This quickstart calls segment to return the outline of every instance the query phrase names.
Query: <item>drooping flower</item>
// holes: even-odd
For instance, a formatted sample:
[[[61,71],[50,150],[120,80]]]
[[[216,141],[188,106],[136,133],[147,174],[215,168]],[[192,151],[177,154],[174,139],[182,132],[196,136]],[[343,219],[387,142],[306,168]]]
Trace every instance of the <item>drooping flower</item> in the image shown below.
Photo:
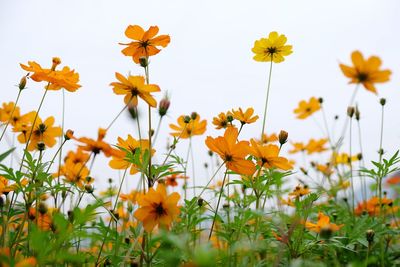
[[[34,61],[28,61],[28,65],[20,64],[21,68],[25,70],[33,73],[29,77],[36,82],[40,82],[44,81],[49,83],[44,87],[49,90],[58,90],[64,88],[70,92],[74,92],[82,86],[78,84],[79,80],[79,74],[72,70],[68,66],[64,66],[61,70],[55,70],[56,66],[62,62],[57,58],[53,58],[53,64],[51,69],[47,69],[40,67],[42,66]]]
[[[186,120],[184,115],[180,116],[177,121],[178,125],[172,124],[169,125],[171,129],[175,131],[171,133],[172,136],[179,137],[183,139],[186,139],[191,137],[195,135],[201,135],[206,131],[207,121],[205,120],[200,121],[200,117],[197,113],[195,119],[191,118],[188,120]]]
[[[208,148],[212,151],[218,154],[225,163],[227,168],[239,174],[247,175],[251,176],[255,171],[255,167],[253,162],[244,158],[250,153],[249,142],[245,141],[241,141],[237,142],[238,133],[238,129],[233,127],[229,127],[225,130],[224,137],[220,136],[215,138],[208,136],[205,142]]]
[[[317,111],[321,109],[321,105],[318,99],[312,96],[308,102],[304,100],[303,100],[299,102],[299,106],[294,110],[294,113],[297,114],[297,118],[300,119],[305,119],[310,116]]]
[[[318,215],[318,219],[317,223],[306,222],[305,225],[305,227],[312,231],[317,233],[321,233],[321,230],[330,230],[331,232],[335,232],[339,230],[344,225],[337,225],[333,223],[330,223],[330,219],[329,216],[326,215],[321,212],[319,212]]]
[[[375,83],[383,83],[389,81],[391,73],[391,71],[387,69],[385,70],[379,70],[382,63],[380,58],[376,56],[372,56],[367,59],[364,59],[362,53],[359,51],[354,51],[351,55],[353,66],[349,66],[342,64],[339,65],[344,75],[350,79],[349,83],[362,84],[366,90],[370,91],[377,94]]]
[[[288,170],[293,168],[292,166],[286,158],[282,157],[279,156],[279,147],[273,144],[263,145],[258,144],[254,139],[251,139],[251,147],[250,154],[254,156],[257,160],[257,164],[261,167],[268,168],[276,168],[284,170]]]
[[[141,158],[145,154],[146,150],[148,151],[150,147],[149,145],[149,141],[144,139],[140,140],[136,140],[129,134],[125,140],[118,136],[118,141],[117,145],[120,149],[115,152],[110,162],[109,161],[109,166],[114,169],[125,169],[130,168],[130,174],[135,174],[139,172],[139,167],[135,164],[127,160],[126,155],[127,157],[128,151],[134,155],[136,151],[140,149]],[[152,155],[156,152],[153,148],[150,155]]]
[[[253,116],[254,110],[253,108],[248,108],[244,113],[243,111],[240,107],[238,110],[232,110],[233,118],[236,119],[242,123],[240,124],[250,124],[255,122],[259,117],[258,115]]]
[[[126,77],[119,73],[117,71],[115,75],[119,82],[114,82],[110,84],[113,88],[114,93],[118,95],[125,95],[124,100],[125,104],[131,103],[132,105],[137,106],[138,104],[138,97],[142,98],[142,99],[152,107],[157,107],[157,102],[151,94],[153,92],[159,92],[160,90],[159,86],[154,84],[145,84],[145,78],[142,76],[135,76],[129,75]]]
[[[55,120],[53,116],[49,116],[43,123],[40,117],[37,117],[35,125],[29,125],[26,130],[26,132],[22,131],[17,138],[20,143],[26,143],[29,138],[30,132],[32,132],[31,138],[28,147],[28,151],[32,151],[38,148],[38,143],[44,143],[46,147],[53,147],[56,143],[56,138],[61,136],[62,132],[61,127],[53,127],[54,122]],[[33,117],[34,113],[31,114],[32,124],[33,122]]]
[[[134,214],[135,218],[142,222],[144,228],[147,232],[151,232],[157,224],[162,227],[168,228],[172,223],[176,219],[180,212],[180,210],[177,204],[180,198],[179,194],[175,192],[169,195],[168,196],[164,185],[158,184],[156,191],[151,187],[146,194],[142,195],[138,198],[139,209],[136,210]]]
[[[280,36],[276,31],[270,32],[268,38],[262,38],[256,41],[252,50],[255,54],[253,59],[260,62],[268,62],[272,61],[275,63],[279,63],[284,61],[284,56],[289,56],[292,52],[292,45],[285,45],[287,40],[286,36],[282,34]]]
[[[141,27],[137,25],[129,25],[125,31],[125,35],[129,38],[135,40],[129,43],[121,43],[119,44],[128,46],[121,51],[126,56],[131,56],[135,63],[139,63],[141,56],[146,58],[158,54],[161,50],[156,47],[165,47],[169,44],[170,40],[169,35],[162,35],[156,36],[159,30],[158,26],[150,26],[148,30],[146,31]]]

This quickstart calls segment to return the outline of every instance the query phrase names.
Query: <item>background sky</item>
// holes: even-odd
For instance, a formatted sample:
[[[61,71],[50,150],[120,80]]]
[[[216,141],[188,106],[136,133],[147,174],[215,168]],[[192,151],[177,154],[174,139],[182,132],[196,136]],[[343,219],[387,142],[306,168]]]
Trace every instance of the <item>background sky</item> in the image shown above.
[[[338,67],[339,63],[351,64],[350,55],[353,50],[360,50],[366,57],[377,55],[383,60],[383,68],[392,70],[391,81],[377,86],[379,97],[360,87],[356,100],[361,111],[364,153],[366,158],[376,160],[380,134],[380,97],[387,97],[384,131],[384,148],[389,156],[399,148],[400,142],[399,68],[400,56],[400,41],[398,33],[400,1],[345,0],[327,1],[217,1],[213,0],[191,1],[136,1],[74,0],[64,1],[38,0],[34,1],[22,0],[10,1],[0,0],[0,102],[13,101],[17,94],[16,84],[25,73],[18,64],[33,60],[48,68],[54,55],[60,57],[63,65],[68,65],[79,73],[82,87],[75,93],[66,92],[66,127],[75,130],[75,135],[96,138],[98,127],[106,127],[124,105],[122,97],[114,94],[109,84],[115,81],[115,72],[138,74],[143,74],[141,68],[135,65],[131,59],[122,55],[119,43],[130,41],[124,34],[126,26],[137,24],[146,29],[152,25],[158,25],[162,34],[168,34],[172,37],[169,46],[156,56],[151,58],[150,81],[157,84],[171,95],[171,107],[157,142],[157,150],[163,153],[169,129],[168,124],[174,122],[179,115],[196,111],[209,122],[206,135],[194,137],[194,149],[199,179],[207,181],[201,171],[203,163],[208,160],[204,141],[207,135],[219,136],[210,121],[220,112],[240,107],[244,108],[251,107],[262,117],[269,64],[254,62],[251,50],[255,40],[265,37],[273,30],[287,36],[289,44],[293,45],[293,52],[283,63],[274,64],[266,132],[277,132],[282,129],[287,130],[291,141],[306,141],[310,138],[324,137],[313,119],[297,120],[292,112],[300,100],[315,96],[324,98],[328,124],[332,126],[333,118],[337,113],[343,118],[355,85],[350,85]],[[22,113],[36,109],[43,91],[43,84],[30,82],[20,101]],[[123,115],[109,131],[106,140],[115,145],[117,136],[125,137],[129,133],[137,136],[134,123]],[[61,91],[51,91],[46,98],[41,117],[54,115],[61,124]],[[104,168],[99,164],[92,175],[103,183],[109,177],[115,177],[115,172]],[[258,137],[262,125],[261,121],[244,129],[242,138]],[[184,157],[188,142],[183,141],[178,151]],[[316,113],[315,120],[322,123],[321,113]],[[146,111],[146,106],[140,101],[139,110]],[[156,98],[161,99],[164,93],[159,93]],[[4,143],[0,146],[2,151],[6,149]],[[360,151],[355,144],[353,151]],[[344,121],[339,121],[339,130]],[[47,152],[49,157],[55,150]]]

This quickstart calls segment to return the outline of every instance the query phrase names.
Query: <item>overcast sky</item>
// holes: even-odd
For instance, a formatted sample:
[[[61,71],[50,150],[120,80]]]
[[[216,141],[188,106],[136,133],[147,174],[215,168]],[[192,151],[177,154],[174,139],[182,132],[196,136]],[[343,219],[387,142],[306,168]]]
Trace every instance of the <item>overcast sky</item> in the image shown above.
[[[82,87],[75,93],[66,93],[66,128],[74,129],[77,136],[96,137],[98,127],[106,127],[123,106],[123,98],[114,94],[109,84],[115,80],[115,72],[142,74],[142,69],[135,65],[131,59],[122,55],[119,42],[129,42],[123,33],[128,25],[138,24],[147,29],[150,25],[159,25],[160,33],[171,35],[171,44],[158,55],[151,58],[150,80],[171,94],[171,108],[158,141],[159,151],[163,151],[169,123],[174,122],[179,115],[196,111],[209,122],[207,134],[195,139],[194,151],[199,163],[197,169],[201,169],[202,163],[207,159],[204,141],[206,135],[217,135],[211,123],[212,117],[223,111],[240,107],[246,108],[252,106],[261,118],[263,108],[269,63],[253,62],[251,49],[255,41],[273,31],[285,34],[293,48],[293,53],[282,63],[274,64],[267,127],[268,132],[275,132],[285,128],[293,141],[306,141],[310,138],[321,138],[322,134],[311,118],[303,122],[294,118],[293,110],[300,100],[315,96],[324,98],[326,111],[330,125],[335,114],[343,115],[354,88],[342,74],[338,66],[340,62],[350,64],[351,51],[360,50],[365,56],[378,55],[382,60],[384,69],[389,68],[393,72],[390,82],[377,86],[379,97],[362,88],[358,93],[356,100],[361,110],[364,148],[366,157],[377,160],[376,152],[379,147],[380,108],[378,101],[380,96],[387,98],[384,137],[384,148],[391,154],[399,149],[400,137],[399,105],[400,93],[399,83],[400,41],[398,31],[400,8],[400,1],[345,0],[325,1],[231,1],[204,0],[200,1],[115,1],[95,0],[44,1],[0,0],[0,66],[1,102],[14,100],[18,91],[15,86],[24,73],[19,64],[32,60],[49,67],[53,56],[61,57],[62,65],[68,65],[79,73]],[[28,90],[24,91],[20,103],[23,113],[36,109],[43,91],[42,85],[30,82]],[[129,132],[136,136],[134,124],[124,116],[117,121],[108,134],[107,141],[115,144],[117,135],[125,138]],[[41,116],[55,115],[61,123],[61,92],[55,91],[48,94]],[[261,129],[261,119],[258,124],[244,129],[243,138],[258,136]],[[94,176],[104,180],[115,173],[98,167]],[[188,142],[183,142],[181,151],[184,156]],[[139,109],[146,111],[144,103],[140,102]],[[321,122],[321,113],[314,116]],[[161,99],[163,93],[158,93],[156,98]],[[353,149],[358,153],[358,145]]]

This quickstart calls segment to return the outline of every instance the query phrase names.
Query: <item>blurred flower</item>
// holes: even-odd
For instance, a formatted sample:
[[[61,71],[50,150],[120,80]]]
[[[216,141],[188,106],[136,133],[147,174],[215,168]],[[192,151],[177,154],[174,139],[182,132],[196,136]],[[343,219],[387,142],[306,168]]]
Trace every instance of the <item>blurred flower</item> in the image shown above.
[[[308,143],[305,148],[306,148],[308,154],[318,153],[326,151],[327,149],[325,146],[325,145],[328,141],[328,139],[321,139],[317,140],[311,139]]]
[[[220,129],[224,128],[224,129],[228,127],[233,126],[229,121],[228,117],[231,116],[233,120],[233,118],[232,114],[229,110],[227,113],[222,112],[216,117],[214,117],[212,122],[216,127],[216,129]]]
[[[87,137],[75,138],[78,142],[82,143],[84,144],[78,146],[81,150],[91,152],[95,154],[100,154],[98,153],[103,152],[106,157],[108,157],[112,155],[114,151],[110,145],[104,141],[103,140],[105,136],[106,132],[106,130],[102,128],[99,128],[98,132],[98,136],[97,140],[92,139]]]
[[[299,102],[299,106],[294,110],[294,113],[297,114],[297,118],[300,119],[304,119],[308,117],[317,111],[321,109],[321,105],[318,99],[312,96],[308,102],[304,100],[303,100]]]
[[[262,139],[263,140],[258,140],[256,141],[260,144],[267,144],[273,142],[277,142],[279,139],[277,134],[275,133],[270,134],[272,135],[268,135],[264,133],[263,132]]]
[[[251,139],[251,147],[250,154],[254,156],[257,160],[257,164],[261,167],[268,168],[274,168],[274,167],[279,169],[286,170],[292,169],[292,166],[287,159],[283,157],[279,157],[279,150],[280,150],[278,146],[270,144],[268,145],[261,145],[257,143],[254,139]]]
[[[350,165],[350,163],[355,162],[359,160],[358,155],[354,155],[351,157],[346,153],[343,153],[339,154],[334,154],[335,158],[334,156],[335,164],[337,165],[341,164],[346,165]]]
[[[332,232],[338,231],[344,225],[338,225],[331,223],[330,224],[330,220],[329,216],[325,215],[321,212],[319,212],[318,215],[318,220],[316,224],[315,223],[307,222],[305,223],[305,227],[314,232],[319,233],[324,230],[329,230]]]
[[[276,31],[269,33],[269,38],[262,38],[256,41],[252,50],[255,54],[253,59],[260,62],[268,62],[272,61],[275,63],[279,63],[284,61],[284,56],[289,56],[292,52],[292,45],[285,45],[287,39],[285,35],[279,35]]]
[[[353,66],[349,66],[342,64],[339,65],[342,71],[345,76],[351,79],[349,83],[362,84],[367,90],[372,92],[376,94],[377,93],[374,83],[381,83],[389,81],[391,73],[391,70],[381,70],[379,69],[382,63],[379,57],[375,56],[372,56],[367,59],[364,59],[362,54],[358,51],[354,51],[351,56]]]
[[[179,125],[171,124],[169,125],[172,130],[177,131],[171,133],[172,136],[179,137],[183,139],[186,139],[191,137],[195,135],[202,135],[206,130],[207,121],[205,120],[200,121],[200,115],[199,117],[198,113],[195,119],[191,119],[186,124],[185,120],[185,116],[180,116],[177,121]]]
[[[113,82],[110,84],[113,88],[114,93],[118,95],[125,95],[124,100],[125,104],[131,103],[132,105],[137,106],[138,104],[138,97],[142,98],[142,99],[152,107],[156,107],[157,103],[153,96],[149,93],[155,92],[159,92],[160,90],[159,86],[154,84],[145,84],[145,78],[142,76],[135,76],[129,75],[126,77],[119,73],[117,71],[115,75],[119,82]]]
[[[299,186],[296,186],[294,190],[290,193],[289,192],[289,196],[297,198],[304,196],[310,193],[310,190],[307,185],[301,186],[302,185],[297,185]]]
[[[393,213],[398,211],[399,207],[395,206],[393,206],[393,200],[388,198],[385,196],[380,200],[377,196],[373,196],[369,200],[358,203],[357,207],[355,209],[355,213],[356,215],[369,214],[370,216],[374,216],[379,215],[382,211],[382,214],[388,214]]]
[[[178,179],[185,179],[189,178],[181,173],[176,172],[162,178],[165,180],[165,184],[168,186],[170,186],[174,187],[178,185],[177,180]],[[170,172],[173,172],[172,168],[171,170],[170,168]]]
[[[133,205],[136,204],[138,199],[142,194],[141,192],[134,190],[132,190],[129,194],[125,194],[121,193],[120,195],[120,199],[123,201],[130,201]]]
[[[241,141],[237,142],[238,133],[238,129],[233,127],[229,127],[225,130],[224,137],[220,136],[215,138],[208,136],[205,142],[208,148],[219,155],[226,165],[227,168],[239,174],[250,175],[254,174],[255,168],[253,162],[245,159],[245,158],[250,152],[249,142],[245,141]]]
[[[307,149],[303,142],[296,142],[294,143],[292,142],[293,149],[292,149],[288,151],[290,154],[294,154],[299,152],[303,152]]]
[[[79,163],[74,163],[71,161],[67,161],[65,164],[60,167],[59,172],[53,174],[53,177],[64,176],[66,181],[66,182],[77,185],[81,188],[83,188],[86,181],[85,180],[89,175],[89,170],[86,166],[85,163],[77,162]]]
[[[175,192],[169,195],[168,196],[164,185],[158,183],[157,189],[150,188],[146,194],[142,195],[138,198],[138,203],[140,208],[136,210],[134,214],[135,218],[143,223],[144,229],[148,232],[152,232],[152,231],[156,225],[168,228],[174,220],[176,220],[180,212],[180,210],[177,204],[180,198],[179,194]]]
[[[135,40],[127,44],[121,43],[119,44],[124,45],[128,46],[121,51],[126,56],[132,56],[133,61],[138,64],[142,56],[146,58],[158,54],[161,50],[156,47],[165,47],[169,44],[170,40],[169,35],[160,35],[155,37],[160,29],[156,26],[152,26],[146,31],[143,30],[143,28],[137,25],[129,25],[125,31],[125,35],[129,38]]]

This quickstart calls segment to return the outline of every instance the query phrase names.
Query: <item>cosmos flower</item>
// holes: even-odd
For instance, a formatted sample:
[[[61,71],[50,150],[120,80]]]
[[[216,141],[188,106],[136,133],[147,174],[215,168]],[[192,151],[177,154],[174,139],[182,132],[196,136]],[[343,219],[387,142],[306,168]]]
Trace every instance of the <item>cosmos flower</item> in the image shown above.
[[[260,167],[269,168],[276,168],[284,170],[288,170],[293,168],[292,166],[286,158],[282,157],[279,156],[279,147],[273,144],[263,145],[258,144],[254,139],[251,139],[251,150],[250,154],[257,158],[257,163]]]
[[[200,121],[200,116],[197,114],[194,120],[191,118],[187,123],[185,120],[185,116],[183,115],[179,117],[177,121],[179,125],[171,124],[169,125],[171,129],[175,131],[171,133],[172,136],[179,137],[183,139],[186,139],[191,137],[195,135],[202,135],[206,130],[207,121],[205,120]]]
[[[375,83],[383,83],[389,81],[391,73],[391,71],[387,69],[385,70],[379,70],[382,63],[380,58],[376,56],[372,56],[367,59],[364,59],[362,53],[359,51],[354,51],[351,55],[353,66],[349,66],[342,64],[339,65],[343,73],[346,77],[350,78],[350,83],[358,84],[362,84],[365,89],[376,94],[377,93]]]
[[[243,111],[240,107],[238,110],[232,110],[233,118],[241,122],[242,126],[244,124],[250,124],[255,122],[259,117],[258,115],[253,116],[254,110],[253,108],[248,108],[244,113]]]
[[[129,75],[126,77],[119,73],[116,73],[115,75],[119,82],[114,82],[110,84],[113,88],[114,93],[118,95],[125,95],[124,100],[125,104],[131,103],[134,107],[138,105],[138,97],[142,98],[142,99],[152,107],[157,107],[157,102],[151,94],[153,92],[159,92],[160,90],[159,86],[154,84],[145,84],[145,78],[142,76],[135,76]]]
[[[292,45],[285,45],[287,40],[286,36],[282,34],[280,36],[276,31],[269,33],[268,38],[262,38],[259,40],[255,41],[254,47],[252,48],[252,52],[255,53],[253,60],[261,62],[269,62],[271,61],[275,63],[279,63],[284,61],[284,56],[289,56],[292,52]]]
[[[294,111],[295,114],[297,114],[297,118],[300,119],[305,119],[310,116],[317,111],[321,109],[321,105],[318,99],[312,96],[308,102],[304,100],[300,101],[299,105]]]
[[[165,186],[161,184],[158,184],[157,189],[150,188],[148,192],[138,197],[138,201],[139,207],[134,213],[135,218],[143,223],[143,227],[147,232],[151,232],[157,224],[162,227],[168,228],[172,223],[176,219],[180,212],[180,210],[178,206],[178,202],[180,198],[179,194],[175,192],[169,195],[167,194]]]
[[[142,57],[148,58],[149,57],[158,54],[161,50],[157,47],[165,47],[169,44],[170,40],[169,35],[162,35],[156,36],[159,30],[158,26],[152,26],[146,31],[141,27],[137,25],[129,25],[125,31],[125,35],[134,41],[127,43],[119,43],[122,45],[128,46],[121,51],[126,56],[131,56],[135,63],[139,63]]]

